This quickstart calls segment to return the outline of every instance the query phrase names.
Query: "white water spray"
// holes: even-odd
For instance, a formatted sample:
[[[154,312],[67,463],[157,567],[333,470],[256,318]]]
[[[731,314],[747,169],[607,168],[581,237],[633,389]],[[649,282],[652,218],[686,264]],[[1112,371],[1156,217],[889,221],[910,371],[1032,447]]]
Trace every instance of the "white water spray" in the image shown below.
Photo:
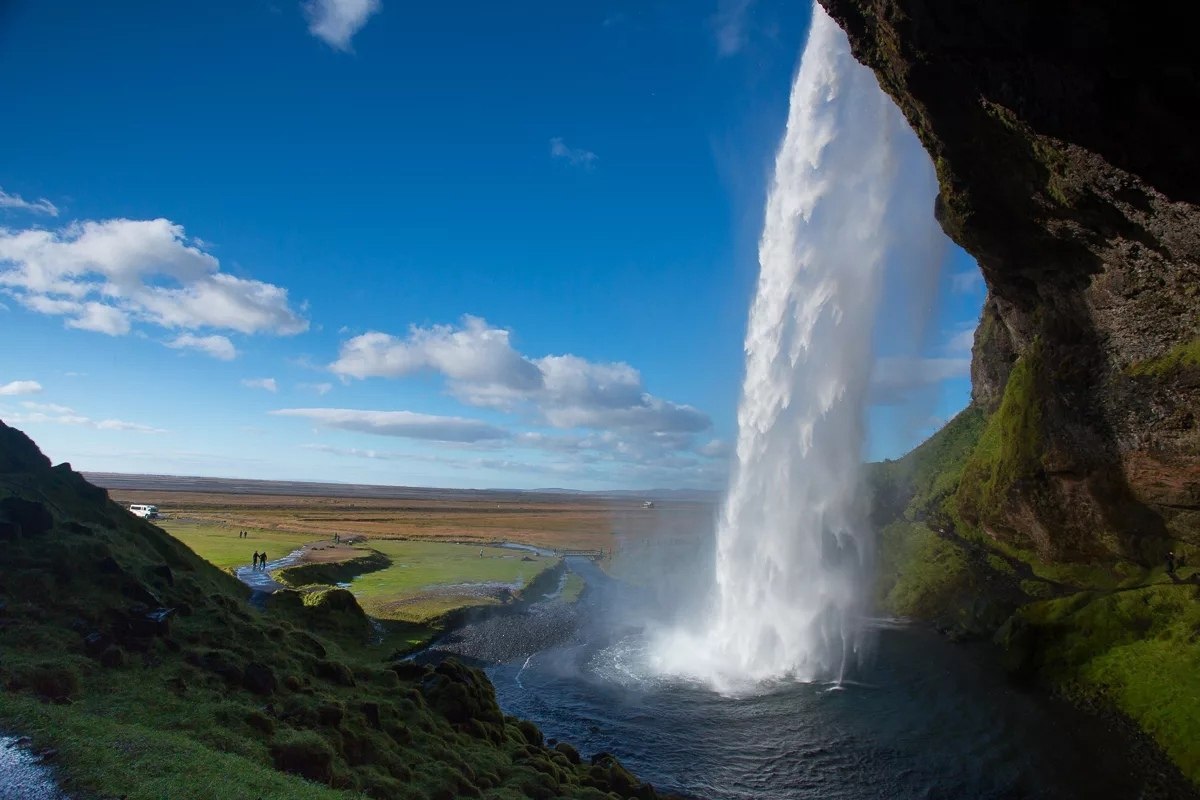
[[[858,479],[864,444],[864,415],[873,363],[872,336],[886,269],[937,264],[940,235],[932,214],[936,185],[929,160],[895,105],[880,89],[873,73],[852,59],[844,32],[814,3],[812,28],[792,90],[786,133],[778,153],[759,250],[761,272],[746,334],[746,371],[740,406],[736,464],[717,528],[716,592],[712,607],[695,628],[660,637],[653,658],[659,671],[701,679],[721,691],[737,692],[773,679],[839,680],[860,649],[872,544],[861,517]]]

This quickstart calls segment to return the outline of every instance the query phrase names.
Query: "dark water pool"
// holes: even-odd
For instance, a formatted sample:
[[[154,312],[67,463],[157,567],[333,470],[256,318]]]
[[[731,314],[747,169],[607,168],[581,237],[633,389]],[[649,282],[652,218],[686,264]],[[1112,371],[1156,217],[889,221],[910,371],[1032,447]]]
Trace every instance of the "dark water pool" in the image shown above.
[[[873,657],[840,690],[826,685],[789,684],[755,696],[729,699],[697,686],[656,678],[641,668],[645,637],[637,628],[612,623],[602,602],[586,598],[577,609],[551,603],[536,605],[519,614],[486,618],[466,626],[438,647],[485,665],[505,711],[537,722],[548,736],[575,743],[585,755],[607,750],[656,787],[705,798],[920,799],[950,798],[1106,800],[1173,796],[1160,787],[1148,791],[1147,767],[1130,757],[1125,741],[1072,709],[1014,687],[990,663],[986,649],[954,645],[914,625],[880,624]],[[605,579],[578,565],[591,584]]]

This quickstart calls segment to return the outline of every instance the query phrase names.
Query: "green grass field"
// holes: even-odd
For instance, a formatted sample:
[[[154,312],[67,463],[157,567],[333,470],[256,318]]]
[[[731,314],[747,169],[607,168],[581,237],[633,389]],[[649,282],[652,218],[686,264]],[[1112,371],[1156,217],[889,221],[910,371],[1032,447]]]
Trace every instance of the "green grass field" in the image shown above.
[[[531,561],[522,560],[527,554],[517,550],[483,547],[484,558],[479,557],[479,546],[418,541],[372,540],[368,546],[387,555],[393,562],[390,567],[363,575],[352,582],[351,589],[367,613],[378,618],[410,622],[428,621],[460,607],[495,603],[486,593],[471,588],[471,584],[508,584],[520,589],[556,563],[556,559],[530,555]]]
[[[374,539],[361,547],[364,553],[375,549],[391,559],[392,566],[360,576],[352,582],[351,589],[367,613],[380,619],[406,623],[427,623],[462,607],[498,603],[480,584],[507,584],[519,591],[557,559],[529,555],[523,551],[484,546],[484,558],[479,557],[480,546],[438,542]],[[164,520],[158,525],[216,567],[228,569],[250,563],[253,552],[265,550],[270,558],[277,558],[315,540],[312,533],[257,529],[247,529],[247,539],[238,538],[239,528],[170,520]]]
[[[158,526],[186,545],[195,553],[219,568],[225,569],[250,564],[255,551],[261,552],[265,551],[270,559],[280,558],[308,543],[320,539],[315,534],[257,529],[244,529],[208,524],[199,524],[165,519],[155,522]],[[239,537],[239,530],[246,530],[248,535],[245,539]]]

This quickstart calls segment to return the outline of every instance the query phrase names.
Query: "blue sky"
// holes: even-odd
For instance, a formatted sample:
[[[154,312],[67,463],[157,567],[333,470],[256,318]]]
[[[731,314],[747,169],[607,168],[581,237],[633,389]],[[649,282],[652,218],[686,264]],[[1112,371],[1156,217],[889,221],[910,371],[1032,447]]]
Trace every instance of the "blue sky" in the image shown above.
[[[0,11],[0,95],[7,121],[0,134],[0,312],[0,417],[30,433],[52,457],[89,470],[451,486],[599,488],[721,485],[735,428],[745,319],[757,270],[756,249],[765,190],[808,20],[805,4],[777,1],[402,4],[395,0],[241,1],[224,3],[8,3]],[[984,295],[972,261],[952,249],[916,351],[871,414],[871,457],[899,455],[967,401],[966,348]]]

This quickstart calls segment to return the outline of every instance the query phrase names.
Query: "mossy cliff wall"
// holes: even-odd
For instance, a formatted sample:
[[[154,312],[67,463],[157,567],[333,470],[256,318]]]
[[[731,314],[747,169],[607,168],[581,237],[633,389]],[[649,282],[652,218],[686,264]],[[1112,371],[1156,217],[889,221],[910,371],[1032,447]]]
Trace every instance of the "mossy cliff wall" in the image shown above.
[[[935,210],[946,232],[978,260],[989,291],[976,339],[973,368],[975,403],[987,413],[1003,410],[1003,423],[984,437],[986,447],[966,470],[961,523],[1055,561],[1127,556],[1149,564],[1172,547],[1200,546],[1200,185],[1200,141],[1193,122],[1200,106],[1200,70],[1185,6],[1161,4],[1152,11],[1122,2],[982,2],[978,0],[819,0],[848,33],[855,57],[871,68],[902,110],[935,162],[941,190]]]
[[[974,344],[972,405],[935,437],[898,462],[875,465],[873,514],[880,531],[878,600],[886,610],[931,621],[956,636],[993,636],[1014,674],[1045,682],[1077,700],[1121,711],[1147,732],[1193,782],[1200,786],[1200,575],[1193,565],[1200,561],[1200,141],[1193,121],[1200,108],[1200,61],[1186,7],[1160,4],[1152,9],[1113,1],[819,0],[847,32],[854,52],[898,104],[933,159],[941,187],[935,211],[946,233],[976,257],[989,291]],[[1187,566],[1168,574],[1163,557],[1169,550],[1187,557]]]

